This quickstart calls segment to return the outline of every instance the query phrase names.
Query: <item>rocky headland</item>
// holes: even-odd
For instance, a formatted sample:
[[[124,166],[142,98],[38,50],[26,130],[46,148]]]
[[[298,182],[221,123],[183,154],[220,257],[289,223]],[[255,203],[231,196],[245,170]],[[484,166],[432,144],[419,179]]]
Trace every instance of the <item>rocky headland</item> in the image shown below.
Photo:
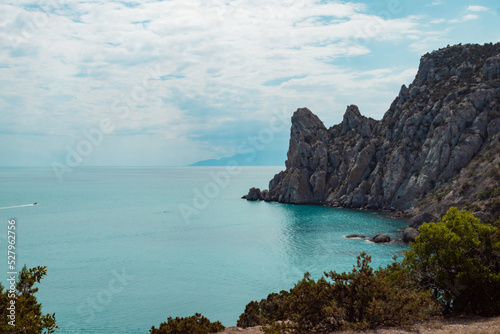
[[[498,219],[500,210],[500,43],[480,45],[460,45],[447,47],[422,56],[417,76],[407,88],[404,84],[381,121],[363,116],[355,105],[348,106],[341,123],[328,128],[308,108],[300,108],[293,114],[290,139],[285,170],[274,176],[269,185],[269,190],[253,189],[247,199],[296,204],[311,204],[338,207],[390,211],[411,219],[408,235],[415,235],[415,230],[424,222],[437,220],[452,206],[468,210],[484,221]]]

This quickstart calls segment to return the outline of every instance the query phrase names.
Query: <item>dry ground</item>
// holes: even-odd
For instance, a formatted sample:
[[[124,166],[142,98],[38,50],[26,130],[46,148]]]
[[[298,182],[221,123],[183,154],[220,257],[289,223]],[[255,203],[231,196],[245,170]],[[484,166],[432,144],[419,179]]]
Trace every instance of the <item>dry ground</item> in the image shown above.
[[[500,334],[500,317],[492,318],[472,318],[458,318],[439,320],[435,320],[415,325],[408,328],[391,328],[365,331],[363,332],[347,331],[335,332],[341,334],[367,333],[378,334]],[[249,334],[261,334],[264,332],[258,327],[254,327],[245,329],[234,327],[229,327],[222,333],[227,334],[234,333]]]

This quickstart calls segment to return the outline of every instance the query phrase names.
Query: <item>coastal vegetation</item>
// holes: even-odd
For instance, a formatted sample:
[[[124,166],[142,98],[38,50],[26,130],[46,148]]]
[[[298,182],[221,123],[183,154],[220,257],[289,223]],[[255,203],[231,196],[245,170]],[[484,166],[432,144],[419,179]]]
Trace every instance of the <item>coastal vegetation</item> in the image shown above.
[[[57,327],[56,324],[55,314],[47,314],[43,315],[41,310],[42,306],[37,300],[34,294],[38,291],[38,287],[34,287],[35,283],[40,283],[41,280],[47,273],[46,267],[39,266],[28,270],[25,265],[18,276],[17,281],[15,278],[8,280],[10,285],[4,288],[0,282],[0,333],[21,334],[48,334],[53,333]]]
[[[445,314],[460,314],[465,313],[485,316],[500,315],[500,241],[498,225],[483,224],[469,212],[451,208],[440,222],[434,223],[427,223],[420,227],[420,233],[415,242],[411,244],[411,250],[406,252],[403,264],[417,286],[423,289],[429,289],[433,292],[434,298],[440,305],[442,310]]]
[[[180,318],[178,317],[174,319],[174,318],[169,317],[166,322],[160,324],[159,328],[152,327],[150,331],[151,334],[192,334],[215,333],[219,332],[224,330],[225,328],[219,321],[215,322],[211,322],[210,320],[198,313],[193,316]]]
[[[315,282],[308,273],[289,292],[283,291],[279,294],[272,294],[260,302],[250,302],[238,321],[238,326],[245,327],[260,325],[267,325],[266,331],[272,333],[286,331],[292,331],[298,333],[306,333],[315,332],[328,333],[341,328],[363,329],[376,328],[382,326],[398,326],[407,325],[428,318],[437,311],[436,305],[433,301],[430,289],[418,289],[400,263],[395,262],[385,268],[373,270],[370,266],[371,257],[362,252],[357,259],[357,263],[351,272],[341,274],[331,271]]]

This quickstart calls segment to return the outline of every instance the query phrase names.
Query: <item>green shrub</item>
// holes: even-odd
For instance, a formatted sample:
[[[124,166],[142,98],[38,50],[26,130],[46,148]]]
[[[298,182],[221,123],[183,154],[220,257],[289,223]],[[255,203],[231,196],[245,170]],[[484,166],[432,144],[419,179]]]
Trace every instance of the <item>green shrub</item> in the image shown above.
[[[157,329],[153,326],[150,331],[151,334],[195,334],[216,333],[224,330],[226,328],[218,321],[213,323],[208,319],[200,314],[196,313],[194,316],[183,318],[176,317],[175,319],[169,317],[166,322],[161,323],[159,328]]]
[[[408,274],[397,261],[383,269],[373,270],[369,265],[371,258],[362,252],[356,264],[351,272],[339,274],[335,272],[325,273],[324,277],[313,281],[308,273],[288,292],[283,291],[279,294],[272,294],[260,302],[252,302],[248,304],[238,322],[238,326],[246,327],[260,325],[271,325],[265,330],[270,333],[287,332],[305,333],[316,332],[329,332],[342,328],[353,328],[360,329],[403,325],[427,318],[436,310],[430,291],[416,289]]]
[[[40,283],[41,279],[46,275],[46,267],[39,266],[34,268],[28,269],[24,266],[19,274],[18,279],[15,284],[17,291],[11,292],[9,285],[4,292],[2,284],[0,284],[0,333],[21,334],[21,333],[38,334],[42,333],[47,334],[54,333],[56,326],[55,314],[42,315],[42,305],[39,303],[34,295],[39,289],[33,287],[36,283]],[[10,312],[8,309],[12,300],[15,300],[15,325],[8,324],[11,320],[7,316]]]
[[[410,246],[411,250],[405,252],[404,264],[408,269],[412,278],[423,288],[431,289],[435,297],[442,305],[444,313],[468,313],[480,315],[500,315],[500,241],[498,237],[498,229],[491,225],[482,223],[470,213],[466,211],[459,211],[455,208],[450,208],[446,215],[444,215],[441,222],[433,223],[426,223],[419,228],[420,234]]]
[[[288,291],[282,291],[279,293],[270,293],[267,298],[260,301],[261,302],[252,301],[246,306],[243,314],[241,314],[237,322],[237,326],[245,328],[260,325],[266,325],[271,324],[277,321],[286,320],[286,302],[289,295]]]
[[[336,315],[337,319],[342,319],[344,326],[358,329],[373,328],[384,326],[398,326],[410,324],[428,318],[436,310],[429,291],[416,289],[407,272],[400,263],[396,262],[386,267],[374,271],[369,265],[371,258],[363,252],[358,258],[357,264],[352,272],[340,274],[332,272],[325,275],[333,280],[333,293],[335,297],[335,305],[338,311]]]
[[[479,199],[477,200],[485,200],[491,198],[493,194],[493,189],[489,188],[487,188],[487,189],[478,194],[477,198]]]

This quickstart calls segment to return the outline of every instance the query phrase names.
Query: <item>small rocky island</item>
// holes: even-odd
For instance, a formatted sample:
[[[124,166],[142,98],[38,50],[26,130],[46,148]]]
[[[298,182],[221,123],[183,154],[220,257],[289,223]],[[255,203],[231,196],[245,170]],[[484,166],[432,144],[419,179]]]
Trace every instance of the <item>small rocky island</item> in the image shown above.
[[[252,189],[244,198],[294,204],[310,204],[337,207],[391,211],[411,220],[405,232],[405,240],[412,240],[418,233],[417,229],[423,222],[436,221],[452,206],[467,209],[483,221],[496,219],[500,211],[500,43],[482,45],[457,45],[426,54],[422,57],[417,75],[409,87],[403,86],[382,119],[378,121],[363,116],[355,105],[348,106],[341,123],[328,128],[307,108],[298,109],[292,116],[291,134],[285,170],[274,176],[269,185],[269,190]]]

